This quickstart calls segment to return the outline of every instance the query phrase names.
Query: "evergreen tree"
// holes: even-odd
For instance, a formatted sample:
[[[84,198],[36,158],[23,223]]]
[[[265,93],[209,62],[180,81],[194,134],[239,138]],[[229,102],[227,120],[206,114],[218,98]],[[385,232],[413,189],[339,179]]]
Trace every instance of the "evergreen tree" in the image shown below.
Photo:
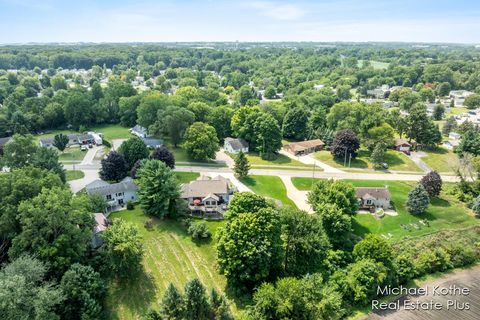
[[[250,168],[250,165],[248,160],[244,153],[240,151],[235,158],[234,172],[236,177],[239,178],[243,178],[247,176]]]
[[[53,144],[59,151],[63,152],[66,148],[69,142],[69,139],[67,135],[62,134],[58,134],[54,136],[54,140]]]
[[[457,124],[456,119],[452,116],[447,119],[442,129],[442,134],[447,135],[451,132],[455,130],[457,128]]]
[[[176,287],[171,282],[163,296],[161,303],[161,315],[163,319],[168,320],[176,320],[183,319],[184,313],[184,306],[183,308],[184,299],[182,295]]]
[[[184,299],[185,311],[185,318],[191,320],[206,320],[210,319],[211,311],[211,307],[208,301],[205,289],[202,283],[197,279],[193,279],[185,284],[185,295]]]
[[[378,143],[375,147],[371,155],[371,160],[375,168],[381,168],[383,163],[384,163],[385,149],[384,145],[380,143]]]
[[[413,214],[419,214],[424,213],[427,208],[429,204],[430,199],[428,194],[423,185],[417,183],[417,186],[411,190],[408,194],[407,202],[406,203],[406,207],[409,212]]]
[[[128,169],[126,161],[122,155],[115,151],[111,151],[107,156],[107,157],[101,160],[101,165],[100,176],[103,180],[110,181],[119,181],[126,177],[128,173]]]

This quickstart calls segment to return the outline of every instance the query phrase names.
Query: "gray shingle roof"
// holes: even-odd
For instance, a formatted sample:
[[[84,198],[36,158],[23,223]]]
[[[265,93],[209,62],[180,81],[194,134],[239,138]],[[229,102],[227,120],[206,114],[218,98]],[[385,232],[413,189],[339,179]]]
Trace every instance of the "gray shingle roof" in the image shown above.
[[[13,137],[6,137],[4,138],[0,138],[0,146],[3,146],[7,144],[12,138]]]
[[[199,197],[203,198],[209,195],[216,194],[227,194],[229,188],[228,184],[228,180],[222,177],[218,176],[210,180],[199,180],[193,181],[188,184],[184,184],[182,187],[182,191],[181,198]]]
[[[368,199],[366,198],[383,199],[390,199],[390,193],[388,189],[388,187],[376,187],[378,188],[370,187],[358,187],[356,188],[355,189],[357,198]]]
[[[244,148],[248,148],[249,145],[248,144],[244,139],[240,138],[234,138],[228,137],[224,139],[225,143],[226,143],[231,145],[232,149],[236,150],[240,150]]]
[[[134,192],[138,190],[138,188],[135,184],[131,178],[127,177],[118,183],[110,184],[102,180],[96,180],[89,184],[85,187],[88,194],[99,194],[104,196],[116,193],[125,192],[129,191]]]

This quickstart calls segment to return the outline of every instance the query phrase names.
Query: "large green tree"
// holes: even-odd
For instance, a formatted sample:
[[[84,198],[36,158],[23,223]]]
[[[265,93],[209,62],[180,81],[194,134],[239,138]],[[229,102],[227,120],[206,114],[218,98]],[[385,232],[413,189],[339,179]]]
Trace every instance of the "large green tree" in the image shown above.
[[[122,154],[127,164],[128,169],[131,169],[136,162],[143,159],[147,158],[149,155],[149,151],[145,143],[138,137],[132,137],[125,141],[121,144],[118,150],[119,153]]]
[[[358,208],[358,203],[355,191],[351,184],[340,180],[319,180],[308,194],[308,201],[315,211],[320,211],[324,204],[334,204],[347,215],[355,215]]]
[[[297,107],[291,109],[287,112],[283,121],[283,128],[282,126],[283,137],[298,140],[303,140],[307,138],[308,132],[308,121],[310,113],[306,108],[302,107]]]
[[[106,158],[102,159],[101,162],[100,176],[103,180],[110,181],[119,181],[126,177],[128,173],[128,166],[123,155],[115,151],[110,151]]]
[[[186,130],[195,120],[195,114],[187,109],[180,107],[170,106],[163,109],[158,110],[157,120],[151,128],[153,133],[159,133],[164,134],[169,136],[173,143],[175,147],[179,144]]]
[[[37,147],[34,143],[32,135],[14,135],[12,140],[10,143],[6,144],[3,150],[3,154],[2,161],[3,165],[12,168],[20,168],[30,164],[37,150]]]
[[[140,204],[145,212],[145,213],[159,217],[165,217],[172,213],[176,199],[178,198],[180,194],[178,181],[174,173],[164,162],[157,160],[144,160],[136,174],[139,190],[138,194]]]
[[[216,157],[216,153],[219,149],[219,143],[215,129],[211,126],[207,124],[200,122],[194,122],[186,131],[184,137],[184,141],[183,145],[187,153],[192,159],[201,161],[210,159],[214,159]]]
[[[283,252],[281,236],[281,223],[277,212],[272,209],[261,209],[257,212],[253,213],[242,213],[236,217],[227,221],[224,227],[218,231],[217,256],[217,261],[219,266],[220,272],[226,276],[229,283],[239,289],[251,289],[265,280],[274,278],[281,269],[283,257]]]

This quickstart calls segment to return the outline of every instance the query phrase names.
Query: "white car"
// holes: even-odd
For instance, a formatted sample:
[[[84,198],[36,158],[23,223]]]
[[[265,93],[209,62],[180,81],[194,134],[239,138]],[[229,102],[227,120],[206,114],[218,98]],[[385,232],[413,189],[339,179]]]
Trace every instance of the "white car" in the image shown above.
[[[81,147],[81,151],[87,151],[87,147],[88,148],[86,145],[82,145]]]

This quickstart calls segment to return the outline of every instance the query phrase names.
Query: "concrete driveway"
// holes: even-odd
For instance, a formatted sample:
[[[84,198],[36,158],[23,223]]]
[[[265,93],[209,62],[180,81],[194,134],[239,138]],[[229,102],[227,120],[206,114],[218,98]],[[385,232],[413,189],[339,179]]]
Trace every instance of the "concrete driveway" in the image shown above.
[[[291,180],[291,177],[287,176],[279,176],[285,186],[287,193],[287,197],[291,199],[299,209],[303,210],[309,213],[313,213],[314,212],[307,200],[307,196],[308,192],[298,190],[293,184]]]
[[[417,151],[415,152],[411,152],[410,156],[409,156],[412,161],[426,173],[427,173],[433,170],[420,158],[427,156],[426,155],[424,152],[420,151]]]
[[[123,142],[127,140],[128,139],[114,139],[110,142],[112,143],[112,150],[117,151],[118,151],[118,149]]]
[[[84,158],[80,164],[81,165],[88,165],[93,164],[93,161],[97,152],[103,148],[103,146],[96,146],[96,145],[91,148],[89,148]]]
[[[84,173],[84,177],[80,179],[69,181],[68,183],[70,186],[72,193],[76,193],[84,188],[88,184],[98,179],[99,179],[99,174],[98,170],[89,170],[81,169]]]

